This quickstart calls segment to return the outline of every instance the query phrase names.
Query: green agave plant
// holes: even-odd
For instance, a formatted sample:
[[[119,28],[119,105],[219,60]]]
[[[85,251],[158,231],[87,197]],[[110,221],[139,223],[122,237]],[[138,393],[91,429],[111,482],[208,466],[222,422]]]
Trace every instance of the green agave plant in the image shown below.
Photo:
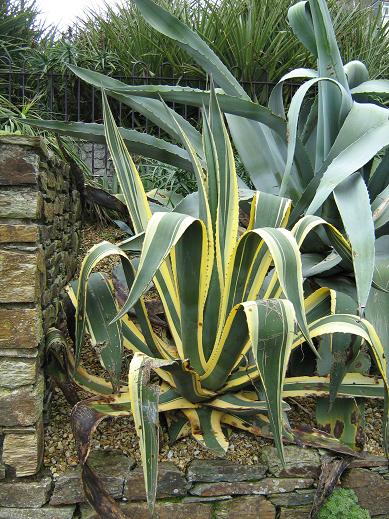
[[[335,288],[345,294],[337,299],[337,312],[352,311],[368,317],[377,329],[385,347],[389,348],[389,332],[386,316],[389,310],[388,230],[389,206],[389,111],[384,104],[389,96],[389,80],[370,81],[366,67],[360,61],[353,61],[343,66],[325,0],[311,0],[297,3],[288,10],[289,22],[298,38],[317,59],[318,70],[298,69],[284,75],[273,91],[267,109],[252,102],[234,77],[200,37],[169,13],[149,0],[134,0],[143,16],[153,27],[176,41],[213,79],[219,88],[216,94],[220,108],[226,114],[227,124],[234,144],[255,188],[263,192],[290,197],[293,207],[289,221],[290,229],[303,214],[317,214],[335,224],[351,243],[352,255],[348,261],[334,250],[324,232],[316,233],[315,238],[305,242],[303,250],[303,270],[305,278],[312,278],[315,283]],[[77,75],[97,88],[104,88],[108,95],[148,117],[176,142],[180,140],[177,130],[161,100],[198,106],[209,106],[210,92],[176,86],[130,86],[89,70],[71,67]],[[193,166],[187,151],[177,144],[134,131],[119,129],[129,151],[132,151],[193,172]],[[105,142],[103,125],[40,121],[42,127],[96,142]],[[360,345],[350,339],[335,342],[335,349],[343,360],[332,365],[333,376],[331,394],[333,400],[338,385],[357,355]],[[199,131],[169,108],[190,139],[199,159],[205,161]],[[292,99],[287,115],[283,104],[282,87],[285,80],[305,80]],[[197,217],[192,195],[180,205],[180,211]],[[248,210],[248,204],[241,203],[242,209]]]
[[[346,449],[338,441],[318,432],[308,435],[287,426],[287,396],[329,395],[331,407],[319,405],[318,422],[333,423],[341,416],[348,432],[341,439],[355,446],[356,425],[350,420],[356,405],[353,397],[387,397],[388,310],[388,216],[389,110],[377,101],[389,93],[387,80],[368,81],[365,65],[355,61],[343,67],[324,0],[297,3],[289,11],[289,20],[299,38],[318,58],[318,71],[298,69],[280,79],[266,109],[251,101],[223,64],[195,33],[150,0],[134,0],[149,23],[178,42],[212,77],[219,88],[205,91],[175,86],[129,86],[95,72],[73,67],[76,74],[103,91],[104,125],[42,121],[34,124],[72,136],[108,144],[135,236],[117,245],[104,242],[94,247],[85,258],[78,282],[74,282],[68,292],[76,309],[75,354],[66,349],[66,363],[73,380],[96,397],[75,407],[73,418],[90,501],[99,507],[93,488],[103,492],[86,461],[91,433],[103,417],[133,414],[140,441],[150,510],[155,500],[158,412],[166,412],[172,441],[187,433],[221,455],[229,445],[222,428],[233,426],[273,438],[282,459],[283,439]],[[149,202],[129,151],[194,172],[198,191],[179,202],[173,210]],[[117,128],[108,105],[107,95],[139,111],[161,127],[177,144],[134,131]],[[101,364],[108,372],[111,382],[90,375],[79,365],[86,326],[99,353]],[[158,291],[169,331],[161,336],[152,327],[152,316],[143,296],[152,281]],[[309,376],[293,376],[293,354],[300,348],[310,348],[318,360],[318,376],[312,369]],[[164,102],[187,103],[204,108],[202,134]],[[382,380],[356,373],[363,343],[369,344]],[[122,262],[114,281],[92,271],[103,257],[118,255]],[[282,99],[282,82],[291,78],[306,79],[292,100],[286,117]],[[238,183],[232,145],[236,148],[256,190]],[[127,385],[120,381],[124,347],[134,352]],[[248,229],[239,229],[239,210],[247,211]],[[151,371],[158,376],[157,386],[148,383]],[[55,331],[49,333],[49,345],[59,340]],[[105,518],[109,512],[115,505],[105,500]],[[131,258],[135,251],[141,252],[138,265]],[[386,443],[386,411],[383,434]],[[364,311],[374,325],[363,319]],[[123,286],[129,293],[123,299]]]
[[[230,426],[272,437],[283,460],[283,437],[291,441],[306,441],[350,452],[337,441],[319,433],[305,436],[287,425],[285,397],[308,394],[325,394],[330,379],[323,377],[285,377],[292,351],[307,343],[316,355],[316,337],[338,333],[354,334],[369,344],[384,383],[360,374],[349,374],[339,386],[339,395],[349,397],[368,395],[383,397],[387,371],[384,349],[374,329],[368,321],[352,314],[335,314],[336,291],[319,286],[304,297],[300,246],[314,229],[325,226],[334,246],[344,258],[351,258],[351,246],[335,228],[320,217],[307,216],[299,220],[290,231],[285,229],[291,209],[290,199],[257,191],[250,201],[250,219],[247,230],[239,229],[239,192],[232,147],[215,92],[211,92],[209,111],[204,111],[202,142],[205,163],[203,167],[189,137],[175,118],[173,122],[191,160],[198,187],[198,218],[175,211],[152,212],[139,175],[112,116],[106,96],[103,91],[105,135],[128,210],[136,235],[117,245],[103,241],[89,251],[83,262],[79,278],[69,289],[69,295],[76,309],[75,356],[67,349],[68,372],[76,383],[96,396],[76,407],[73,418],[77,435],[85,436],[85,407],[95,412],[89,432],[106,416],[133,415],[140,442],[148,499],[151,511],[155,499],[158,444],[157,427],[158,412],[168,412],[170,435],[173,440],[189,433],[204,446],[223,456],[229,444],[222,428]],[[92,376],[79,366],[86,327],[112,382]],[[162,337],[154,331],[143,296],[152,281],[160,297],[170,333]],[[118,255],[121,261],[118,276],[130,291],[119,311],[117,286],[102,274],[90,274],[100,261],[110,255]],[[127,386],[120,383],[124,347],[133,353]],[[152,369],[162,381],[156,386],[147,384]],[[128,252],[141,249],[139,263],[136,268]],[[57,332],[50,332],[48,344],[57,342]],[[82,461],[86,460],[88,448],[80,448]],[[135,310],[136,319],[131,319],[128,312]]]

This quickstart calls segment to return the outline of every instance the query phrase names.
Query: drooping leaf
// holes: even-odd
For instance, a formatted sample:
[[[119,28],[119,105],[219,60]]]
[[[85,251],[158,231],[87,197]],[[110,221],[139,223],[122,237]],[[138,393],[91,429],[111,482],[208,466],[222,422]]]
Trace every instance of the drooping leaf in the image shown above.
[[[142,462],[148,507],[151,515],[153,514],[155,502],[157,485],[159,441],[158,412],[158,395],[159,391],[158,387],[149,384],[150,370],[156,367],[160,367],[169,364],[169,361],[159,361],[146,357],[140,353],[136,353],[131,361],[128,380],[131,405],[136,430],[139,440]]]
[[[363,446],[364,407],[362,403],[358,403],[352,398],[345,399],[343,398],[337,398],[330,408],[330,402],[328,398],[318,398],[316,406],[316,420],[321,429],[337,438],[343,443],[354,449],[362,450]]]
[[[192,165],[185,150],[176,145],[170,143],[166,141],[139,131],[120,128],[119,131],[123,139],[128,150],[133,153],[157,160],[170,165],[192,171]],[[95,123],[71,122],[67,122],[32,119],[27,119],[23,122],[33,127],[36,127],[62,135],[68,136],[86,141],[105,144],[105,140],[104,125]]]

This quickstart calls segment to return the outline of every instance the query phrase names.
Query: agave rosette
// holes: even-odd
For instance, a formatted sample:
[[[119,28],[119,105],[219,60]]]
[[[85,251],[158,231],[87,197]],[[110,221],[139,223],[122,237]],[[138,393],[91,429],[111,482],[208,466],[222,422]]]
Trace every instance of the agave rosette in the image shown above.
[[[202,137],[203,163],[177,120],[173,119],[177,132],[192,162],[198,185],[198,217],[174,211],[152,212],[139,175],[112,116],[106,96],[103,91],[105,134],[121,188],[136,235],[116,245],[104,241],[92,248],[84,259],[78,281],[70,286],[69,295],[76,309],[75,355],[68,351],[69,372],[77,384],[97,396],[87,405],[103,416],[121,416],[133,413],[140,440],[150,504],[155,496],[156,453],[158,446],[156,427],[158,412],[168,412],[171,439],[176,439],[188,433],[205,446],[222,456],[229,446],[223,428],[232,426],[273,437],[282,459],[283,455],[283,437],[294,439],[286,417],[288,406],[284,399],[289,395],[326,394],[329,381],[326,377],[298,377],[288,380],[286,374],[291,353],[304,343],[316,353],[316,337],[344,333],[359,337],[369,345],[386,388],[386,359],[380,340],[369,322],[352,314],[336,314],[336,291],[318,286],[304,295],[300,247],[314,229],[325,227],[334,247],[346,260],[351,254],[350,244],[334,227],[321,218],[310,215],[299,220],[290,231],[286,229],[291,208],[290,199],[258,191],[249,199],[250,217],[247,229],[239,228],[239,190],[232,148],[215,93],[211,95],[209,109],[205,111]],[[120,308],[113,281],[101,274],[91,272],[101,260],[117,254],[121,261],[121,276],[129,292]],[[92,376],[79,365],[86,327],[111,382]],[[338,385],[338,394],[347,397],[366,395],[370,389],[374,396],[384,396],[383,386],[370,377],[357,374],[352,378]],[[153,328],[143,296],[152,281],[162,303],[169,333],[162,336]],[[127,384],[120,381],[124,347],[134,353]],[[152,369],[160,380],[158,391],[153,390],[146,382]],[[139,264],[135,267],[130,251],[141,250]]]

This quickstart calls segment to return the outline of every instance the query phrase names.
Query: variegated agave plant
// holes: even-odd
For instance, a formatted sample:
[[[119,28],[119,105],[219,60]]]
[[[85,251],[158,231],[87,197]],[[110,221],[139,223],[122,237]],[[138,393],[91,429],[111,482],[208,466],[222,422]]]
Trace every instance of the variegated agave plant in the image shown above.
[[[348,373],[338,388],[338,394],[347,397],[367,395],[382,396],[387,383],[387,364],[380,340],[369,322],[354,315],[335,314],[336,292],[324,287],[306,287],[304,292],[300,248],[311,231],[322,227],[326,229],[334,248],[349,262],[352,250],[346,239],[322,218],[310,215],[299,220],[291,230],[285,230],[292,205],[290,199],[257,191],[245,202],[250,204],[250,217],[247,229],[239,228],[239,192],[232,148],[215,92],[211,90],[209,109],[203,111],[202,151],[204,159],[200,160],[189,137],[166,106],[166,111],[192,163],[198,186],[198,217],[175,211],[152,212],[139,175],[112,116],[104,90],[103,95],[105,135],[136,236],[115,245],[104,241],[92,248],[84,259],[78,282],[72,284],[69,294],[76,308],[75,356],[67,350],[67,361],[74,381],[95,396],[81,406],[90,411],[87,422],[88,435],[104,416],[133,415],[140,442],[148,499],[151,509],[155,500],[158,444],[157,413],[166,411],[172,440],[189,433],[203,445],[222,456],[229,446],[223,428],[234,427],[273,438],[279,454],[283,459],[283,438],[293,441],[297,433],[288,426],[286,396],[327,393],[329,377],[287,378],[288,365],[292,351],[307,343],[316,355],[316,338],[337,333],[347,333],[362,338],[370,347],[383,381],[379,382],[364,375]],[[128,295],[120,309],[112,280],[91,271],[109,255],[118,255],[121,261],[121,275],[128,288]],[[110,375],[111,383],[89,374],[79,365],[86,327],[99,351],[100,361]],[[152,326],[143,296],[152,281],[158,293],[170,332],[162,337]],[[124,347],[134,353],[127,384],[120,380]],[[136,267],[129,252],[141,249],[139,263]],[[158,377],[156,386],[148,384],[151,369]],[[82,462],[86,460],[88,448],[80,448]],[[58,336],[52,331],[48,342],[55,342]],[[130,318],[129,311],[135,311],[136,319]],[[317,434],[317,440],[326,438]]]

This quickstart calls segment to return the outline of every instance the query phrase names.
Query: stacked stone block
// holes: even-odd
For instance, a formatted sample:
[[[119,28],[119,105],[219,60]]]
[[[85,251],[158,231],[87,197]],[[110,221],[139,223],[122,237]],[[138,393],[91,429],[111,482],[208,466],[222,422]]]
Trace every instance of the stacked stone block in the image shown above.
[[[67,166],[49,153],[40,138],[29,138],[18,136],[0,138],[0,448],[0,479],[7,476],[19,478],[36,474],[40,469],[43,453],[43,426],[42,419],[44,392],[44,378],[42,370],[44,335],[48,328],[56,323],[60,307],[60,293],[74,273],[79,237],[81,210],[79,194],[76,190]]]
[[[308,519],[314,499],[322,462],[321,453],[315,449],[285,446],[286,466],[282,465],[273,446],[265,446],[258,462],[252,465],[240,465],[223,459],[213,460],[193,460],[184,472],[170,462],[159,463],[155,519]],[[0,482],[0,519],[100,519],[86,501],[82,486],[80,467],[70,468],[53,480],[44,472],[27,485],[21,480],[13,484]],[[94,470],[100,475],[105,489],[117,502],[128,518],[149,519],[144,486],[142,467],[122,452],[117,450],[95,450],[90,454],[89,461]],[[389,474],[386,459],[372,457],[367,460],[354,459],[342,478],[342,486],[354,489],[362,506],[368,510],[374,519],[387,519],[389,515]],[[370,469],[364,468],[369,463]]]

